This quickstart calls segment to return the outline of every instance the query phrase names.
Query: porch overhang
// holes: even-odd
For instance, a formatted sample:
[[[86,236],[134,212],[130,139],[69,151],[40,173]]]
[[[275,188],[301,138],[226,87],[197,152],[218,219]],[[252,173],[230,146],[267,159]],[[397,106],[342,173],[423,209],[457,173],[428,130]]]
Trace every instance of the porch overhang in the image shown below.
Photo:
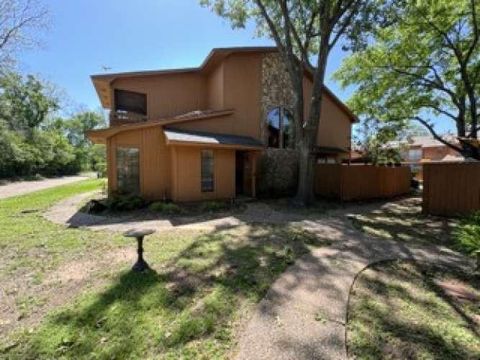
[[[224,134],[187,130],[169,127],[165,127],[164,130],[167,145],[176,146],[190,146],[224,148],[244,150],[255,150],[259,151],[264,149],[264,145],[260,141],[248,136],[244,136],[228,134]]]
[[[135,130],[158,126],[162,126],[193,121],[198,121],[206,119],[222,117],[231,115],[234,111],[231,109],[223,109],[221,110],[212,110],[194,111],[168,118],[128,124],[101,129],[97,129],[86,131],[86,135],[94,144],[105,144],[108,138],[122,132]]]

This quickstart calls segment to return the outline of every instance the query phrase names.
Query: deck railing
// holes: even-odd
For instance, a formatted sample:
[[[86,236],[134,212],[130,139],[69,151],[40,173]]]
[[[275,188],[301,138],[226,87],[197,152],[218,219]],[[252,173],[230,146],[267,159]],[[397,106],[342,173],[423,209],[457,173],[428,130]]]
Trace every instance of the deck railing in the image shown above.
[[[140,114],[131,112],[121,111],[111,111],[110,114],[110,125],[121,124],[134,123],[147,121],[147,116],[145,115]]]

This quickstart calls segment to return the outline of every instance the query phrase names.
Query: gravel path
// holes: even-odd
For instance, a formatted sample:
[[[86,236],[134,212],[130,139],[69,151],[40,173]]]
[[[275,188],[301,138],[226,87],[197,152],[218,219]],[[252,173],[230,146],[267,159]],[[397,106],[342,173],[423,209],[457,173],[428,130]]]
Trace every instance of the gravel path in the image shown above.
[[[0,199],[2,199],[32,192],[49,188],[67,184],[87,179],[89,178],[86,176],[67,176],[65,177],[56,178],[50,179],[46,179],[35,181],[22,181],[9,183],[5,185],[0,185]]]
[[[473,266],[465,257],[441,246],[418,246],[392,241],[370,238],[353,227],[348,217],[352,215],[371,211],[382,206],[382,203],[352,206],[320,215],[305,216],[301,214],[278,211],[261,202],[249,203],[245,212],[231,216],[220,217],[212,220],[199,217],[193,218],[141,220],[134,217],[107,218],[78,212],[78,204],[93,193],[80,195],[57,204],[44,214],[46,218],[57,223],[69,226],[84,226],[94,230],[124,231],[131,228],[154,228],[159,231],[167,231],[175,227],[201,228],[211,230],[250,223],[283,224],[294,224],[313,232],[320,238],[330,242],[331,246],[319,248],[298,260],[282,274],[272,286],[264,299],[260,302],[241,332],[237,347],[233,353],[236,360],[251,359],[293,360],[312,359],[346,359],[346,325],[349,293],[358,273],[369,265],[383,260],[404,259],[413,259],[460,267]]]

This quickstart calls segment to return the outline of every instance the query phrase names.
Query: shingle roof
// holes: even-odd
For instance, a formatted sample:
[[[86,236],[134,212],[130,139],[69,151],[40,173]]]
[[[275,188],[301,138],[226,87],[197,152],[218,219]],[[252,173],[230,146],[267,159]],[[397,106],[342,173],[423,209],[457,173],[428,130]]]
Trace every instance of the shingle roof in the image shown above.
[[[405,140],[400,140],[390,141],[385,144],[385,147],[390,148],[397,148],[402,146],[411,147],[419,147],[424,148],[446,146],[442,143],[431,136],[414,136],[409,139]],[[448,134],[442,136],[443,139],[454,144],[458,144],[458,140],[453,136]]]
[[[211,145],[219,145],[236,146],[258,148],[263,148],[263,144],[258,140],[251,137],[227,134],[222,134],[187,130],[165,127],[164,129],[164,133],[168,141],[187,143],[193,143]]]

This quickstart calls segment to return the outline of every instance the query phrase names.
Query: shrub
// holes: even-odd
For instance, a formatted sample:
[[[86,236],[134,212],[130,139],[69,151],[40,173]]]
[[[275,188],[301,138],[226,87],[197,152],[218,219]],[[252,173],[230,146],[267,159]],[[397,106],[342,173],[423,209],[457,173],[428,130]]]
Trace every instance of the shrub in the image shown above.
[[[466,217],[460,222],[459,226],[455,229],[453,233],[456,244],[459,249],[468,253],[472,254],[477,251],[480,251],[480,211]]]
[[[107,200],[107,206],[110,210],[115,211],[126,211],[138,209],[145,207],[145,200],[141,197],[137,195],[129,194],[114,194]]]
[[[214,212],[226,210],[230,207],[228,203],[224,201],[205,201],[207,202],[203,202],[200,206],[200,211],[205,212]]]
[[[149,207],[149,211],[170,215],[179,214],[183,213],[183,210],[177,205],[173,203],[159,202],[153,202]]]

